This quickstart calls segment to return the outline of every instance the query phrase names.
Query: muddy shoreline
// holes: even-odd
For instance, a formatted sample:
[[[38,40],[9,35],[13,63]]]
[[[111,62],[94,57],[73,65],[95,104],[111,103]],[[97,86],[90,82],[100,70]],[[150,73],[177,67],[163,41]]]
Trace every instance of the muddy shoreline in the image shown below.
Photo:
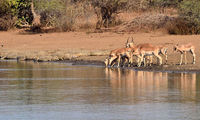
[[[120,69],[131,69],[137,71],[147,71],[162,72],[179,73],[179,72],[194,73],[200,73],[200,69],[194,67],[190,67],[194,65],[190,64],[188,65],[162,65],[160,66],[156,65],[144,67],[137,67],[136,65],[132,67],[120,67]],[[101,61],[95,61],[89,60],[91,61],[83,60],[67,60],[63,61],[59,61],[59,62],[66,63],[72,63],[72,65],[90,65],[105,66],[105,64]],[[117,69],[119,68],[115,66],[112,68],[108,67],[108,68],[113,69]]]
[[[138,67],[135,65],[131,67],[126,67],[128,66],[122,67],[120,67],[120,69],[130,69],[136,71],[146,71],[161,72],[178,73],[182,72],[187,73],[200,73],[200,69],[199,69],[192,64],[182,65],[170,65],[164,64],[160,66],[156,65],[149,66],[145,67]],[[49,61],[37,60],[31,59],[23,60],[16,58],[11,58],[1,59],[4,60],[16,60],[16,62],[24,61],[25,62],[48,62],[65,63],[69,63],[73,65],[87,65],[98,66],[105,67],[103,60],[89,60],[88,57],[93,58],[90,56],[84,56],[84,57],[73,59],[58,60],[54,61]],[[111,69],[118,69],[118,67],[115,66],[111,68],[109,67],[107,68]],[[94,56],[92,57],[96,57],[98,56]],[[106,56],[102,56],[100,57],[104,57]]]

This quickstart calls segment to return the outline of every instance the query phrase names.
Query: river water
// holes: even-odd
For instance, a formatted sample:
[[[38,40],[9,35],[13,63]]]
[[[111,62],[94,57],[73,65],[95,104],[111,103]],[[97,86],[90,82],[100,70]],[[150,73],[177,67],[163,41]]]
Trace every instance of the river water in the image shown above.
[[[56,63],[41,63],[27,62],[5,61],[0,61],[0,120],[200,120],[200,74],[192,73],[176,73],[154,72],[137,71],[125,69],[109,69],[99,66],[75,66],[70,64]]]

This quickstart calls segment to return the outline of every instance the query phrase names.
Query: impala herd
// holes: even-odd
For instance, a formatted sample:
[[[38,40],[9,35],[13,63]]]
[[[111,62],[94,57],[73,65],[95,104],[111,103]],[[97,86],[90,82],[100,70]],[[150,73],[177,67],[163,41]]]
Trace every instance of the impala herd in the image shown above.
[[[155,56],[158,60],[159,61],[158,64],[161,65],[163,64],[163,59],[160,55],[165,56],[165,63],[167,63],[168,58],[167,53],[168,47],[165,45],[153,45],[149,43],[138,44],[136,45],[133,40],[129,41],[130,37],[127,40],[127,41],[124,48],[120,48],[112,50],[109,55],[109,56],[104,62],[107,68],[108,66],[113,67],[117,62],[117,67],[119,67],[122,65],[128,64],[128,66],[132,66],[133,64],[133,57],[135,56],[137,60],[136,61],[137,66],[140,67],[143,65],[145,66],[149,65],[151,66],[153,62],[153,56]],[[186,53],[186,52],[190,52],[193,56],[193,64],[195,64],[195,47],[190,43],[182,45],[175,45],[173,49],[175,51],[181,53],[181,56],[180,65],[182,65],[183,59],[183,54],[185,54],[185,64],[187,64]]]

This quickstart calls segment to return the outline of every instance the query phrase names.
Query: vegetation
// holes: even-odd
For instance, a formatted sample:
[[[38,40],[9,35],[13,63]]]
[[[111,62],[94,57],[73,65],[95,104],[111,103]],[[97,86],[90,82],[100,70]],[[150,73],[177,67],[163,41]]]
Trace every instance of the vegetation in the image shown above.
[[[134,11],[138,12],[145,11],[158,11],[164,13],[165,8],[172,8],[178,10],[178,17],[172,20],[172,18],[166,25],[166,29],[172,34],[200,34],[200,0],[34,0],[33,5],[31,0],[0,0],[0,30],[7,30],[11,29],[15,27],[33,26],[34,24],[35,15],[39,16],[39,21],[42,25],[38,27],[50,27],[60,31],[71,31],[77,29],[78,23],[78,19],[83,19],[83,18],[87,20],[86,25],[81,25],[90,27],[90,20],[89,20],[92,15],[96,15],[97,16],[95,28],[100,29],[103,27],[107,28],[113,26],[120,24],[121,22],[116,19],[117,14],[123,11]]]

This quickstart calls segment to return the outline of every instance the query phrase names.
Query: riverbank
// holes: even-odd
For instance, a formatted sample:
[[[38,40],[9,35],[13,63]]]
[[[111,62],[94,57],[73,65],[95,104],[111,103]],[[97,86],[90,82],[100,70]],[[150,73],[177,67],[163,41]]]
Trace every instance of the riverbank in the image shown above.
[[[11,31],[9,32],[0,32],[0,44],[4,45],[0,48],[0,52],[1,59],[16,59],[22,61],[26,60],[41,61],[70,61],[76,64],[92,64],[103,65],[103,61],[108,55],[110,50],[124,47],[126,41],[128,37],[132,36],[136,44],[145,43],[150,43],[156,45],[163,44],[167,45],[169,49],[168,52],[168,62],[162,66],[153,65],[152,67],[140,67],[142,68],[132,67],[136,70],[173,71],[183,71],[200,72],[200,64],[199,60],[200,56],[200,44],[199,38],[200,40],[200,35],[170,35],[159,32],[148,33],[126,34],[120,34],[108,32],[102,33],[96,33],[74,32],[61,33],[35,34],[30,34],[17,31]],[[195,52],[196,54],[196,65],[191,64],[192,62],[192,58],[191,54],[187,53],[188,63],[190,64],[184,65],[178,65],[180,58],[180,53],[173,52],[172,47],[177,44],[184,44],[190,42],[194,44],[196,48]],[[156,60],[153,61],[156,63]]]

